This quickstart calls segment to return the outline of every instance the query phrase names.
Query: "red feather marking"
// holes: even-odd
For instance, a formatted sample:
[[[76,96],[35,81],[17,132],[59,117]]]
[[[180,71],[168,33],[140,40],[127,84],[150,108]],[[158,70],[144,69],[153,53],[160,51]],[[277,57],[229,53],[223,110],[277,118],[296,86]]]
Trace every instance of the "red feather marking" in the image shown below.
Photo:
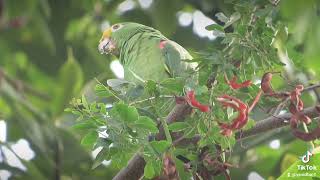
[[[160,40],[159,47],[161,49],[163,49],[165,46],[167,42],[168,41],[163,40],[161,42]]]

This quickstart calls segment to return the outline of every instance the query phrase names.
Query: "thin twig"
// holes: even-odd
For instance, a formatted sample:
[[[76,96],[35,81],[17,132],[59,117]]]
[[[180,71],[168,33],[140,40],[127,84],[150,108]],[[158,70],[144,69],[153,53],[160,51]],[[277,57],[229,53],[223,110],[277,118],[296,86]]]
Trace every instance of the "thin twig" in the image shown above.
[[[153,97],[155,96],[152,97],[137,101],[132,102],[128,105],[132,105],[141,103],[152,100],[158,98],[175,98],[175,96],[167,95],[162,95],[158,97]]]
[[[273,114],[275,116],[277,116],[285,106],[286,104],[290,99],[290,97],[288,97],[280,103],[276,108]]]
[[[254,100],[250,106],[248,110],[248,112],[249,114],[256,105],[258,103],[263,92],[261,89],[260,89]]]

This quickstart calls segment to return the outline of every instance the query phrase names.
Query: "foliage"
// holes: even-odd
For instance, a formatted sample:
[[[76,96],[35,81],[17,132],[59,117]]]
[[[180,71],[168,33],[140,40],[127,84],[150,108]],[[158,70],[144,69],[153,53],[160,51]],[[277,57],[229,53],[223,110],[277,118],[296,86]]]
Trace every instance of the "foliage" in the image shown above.
[[[1,147],[8,147],[20,138],[26,138],[37,155],[30,162],[19,158],[27,168],[27,172],[11,166],[5,161],[1,161],[0,168],[10,171],[15,179],[38,179],[60,177],[64,179],[111,179],[128,161],[137,152],[143,155],[146,162],[144,169],[144,177],[149,179],[162,174],[164,155],[171,154],[181,179],[189,177],[203,164],[210,170],[210,160],[199,156],[205,147],[210,156],[218,154],[222,162],[240,166],[240,168],[231,168],[231,177],[245,179],[251,171],[256,171],[262,176],[272,178],[279,177],[289,166],[287,162],[291,162],[309,150],[309,144],[296,140],[287,129],[277,132],[266,132],[264,135],[237,143],[235,135],[240,130],[236,128],[230,137],[221,133],[221,123],[230,124],[240,114],[230,107],[226,108],[216,99],[226,94],[237,98],[249,106],[260,89],[259,81],[265,72],[282,72],[273,76],[272,87],[276,90],[292,90],[294,85],[301,84],[308,85],[319,81],[320,66],[318,59],[320,55],[318,50],[320,39],[319,22],[319,2],[315,1],[281,0],[279,4],[268,1],[200,0],[196,1],[168,0],[155,0],[149,8],[143,9],[135,0],[136,8],[120,13],[117,8],[122,1],[111,0],[79,1],[34,0],[22,2],[16,0],[0,1],[0,31],[2,35],[0,43],[1,54],[0,69],[0,118],[5,120],[8,128],[7,141],[1,143]],[[198,84],[194,87],[195,97],[199,103],[210,106],[210,112],[203,112],[195,108],[193,113],[183,122],[166,123],[165,119],[176,103],[176,97],[184,97],[188,90],[189,83],[180,78],[171,78],[158,82],[147,80],[143,86],[119,79],[115,79],[108,65],[113,57],[99,55],[96,47],[101,34],[100,28],[106,21],[110,23],[125,21],[134,21],[154,27],[192,52],[194,59],[189,62],[197,62]],[[192,12],[198,10],[219,23],[210,25],[205,28],[218,37],[213,41],[199,37],[191,31],[191,25],[184,27],[179,26],[176,15],[182,12]],[[279,104],[279,100],[262,98],[255,109],[249,113],[248,123],[240,129],[249,129],[258,121],[270,115],[267,110]],[[182,147],[174,145],[174,138],[168,132],[180,134],[187,139],[198,135],[202,138],[196,145],[192,144]],[[239,83],[251,80],[253,85],[233,90],[226,81],[225,76]],[[313,105],[316,101],[313,93],[305,93],[302,97],[306,107]],[[271,149],[265,144],[275,139],[280,139],[281,147],[277,151]],[[159,131],[159,125],[164,126],[166,138],[157,142],[156,135]],[[189,171],[184,170],[186,163],[181,162],[180,155],[191,161]],[[100,149],[93,162],[91,156],[91,150]],[[104,160],[110,161],[108,166],[101,165]]]

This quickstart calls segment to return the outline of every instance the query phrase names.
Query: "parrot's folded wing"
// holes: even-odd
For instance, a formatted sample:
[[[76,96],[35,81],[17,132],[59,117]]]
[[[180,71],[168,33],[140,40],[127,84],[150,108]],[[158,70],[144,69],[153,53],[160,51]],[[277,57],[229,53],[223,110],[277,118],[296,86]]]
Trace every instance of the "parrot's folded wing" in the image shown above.
[[[191,60],[192,58],[192,56],[182,47],[178,44],[173,41],[168,41],[162,50],[165,57],[165,65],[164,63],[165,68],[171,76],[172,77],[182,76],[191,64],[186,63],[188,62],[184,62],[181,60]]]

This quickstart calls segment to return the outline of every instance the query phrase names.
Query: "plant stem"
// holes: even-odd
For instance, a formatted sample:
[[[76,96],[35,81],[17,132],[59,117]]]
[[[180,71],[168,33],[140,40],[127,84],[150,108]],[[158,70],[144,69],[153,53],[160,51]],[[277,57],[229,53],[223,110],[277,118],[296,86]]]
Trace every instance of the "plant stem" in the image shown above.
[[[164,118],[162,118],[160,119],[164,129],[165,136],[167,140],[171,145],[172,142],[172,137],[171,137],[167,122],[166,122]]]

